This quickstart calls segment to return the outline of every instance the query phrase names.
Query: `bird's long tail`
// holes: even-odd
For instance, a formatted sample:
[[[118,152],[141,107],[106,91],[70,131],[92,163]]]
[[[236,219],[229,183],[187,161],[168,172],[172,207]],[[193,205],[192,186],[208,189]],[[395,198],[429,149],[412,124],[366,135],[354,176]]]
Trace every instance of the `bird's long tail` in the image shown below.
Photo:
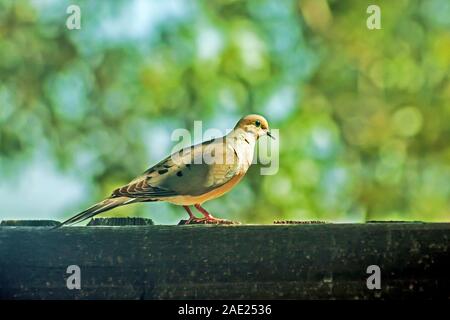
[[[108,198],[94,205],[63,222],[57,226],[52,229],[56,229],[66,225],[68,225],[76,223],[81,222],[103,212],[110,210],[117,207],[125,204],[132,203],[135,199],[130,198],[126,197],[119,197],[115,198]]]

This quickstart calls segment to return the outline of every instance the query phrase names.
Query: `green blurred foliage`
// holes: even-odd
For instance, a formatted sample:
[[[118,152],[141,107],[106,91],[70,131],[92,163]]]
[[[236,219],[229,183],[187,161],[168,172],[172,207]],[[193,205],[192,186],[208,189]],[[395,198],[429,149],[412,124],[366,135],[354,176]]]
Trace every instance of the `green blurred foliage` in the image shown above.
[[[275,219],[320,219],[336,221],[401,220],[450,221],[450,3],[445,0],[413,1],[376,1],[381,8],[382,30],[369,30],[366,26],[368,1],[309,0],[305,1],[233,0],[193,1],[1,1],[0,8],[0,176],[14,178],[38,151],[50,155],[63,173],[75,172],[86,185],[86,199],[77,205],[78,209],[107,195],[113,188],[125,183],[157,161],[152,145],[161,144],[155,131],[192,128],[194,120],[204,120],[211,126],[226,118],[234,121],[249,113],[261,113],[267,117],[272,127],[280,129],[280,170],[275,176],[261,176],[256,165],[233,192],[206,205],[216,215],[251,222],[269,222]],[[82,11],[82,30],[68,30],[65,26],[67,5],[79,4]],[[132,206],[117,213],[148,215],[148,204]],[[168,210],[178,218],[185,214],[181,208],[172,207]],[[170,150],[170,141],[165,141],[164,153]],[[61,212],[62,218],[74,212]]]

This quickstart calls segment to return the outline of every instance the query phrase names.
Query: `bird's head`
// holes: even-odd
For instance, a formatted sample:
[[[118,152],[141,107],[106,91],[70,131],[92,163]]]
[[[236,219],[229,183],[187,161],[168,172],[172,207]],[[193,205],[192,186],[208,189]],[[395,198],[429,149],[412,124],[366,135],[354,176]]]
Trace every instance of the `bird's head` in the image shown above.
[[[239,120],[234,129],[237,130],[243,130],[243,131],[254,135],[256,139],[264,135],[267,135],[273,139],[275,138],[270,133],[268,121],[262,116],[254,114],[252,114],[244,117]]]

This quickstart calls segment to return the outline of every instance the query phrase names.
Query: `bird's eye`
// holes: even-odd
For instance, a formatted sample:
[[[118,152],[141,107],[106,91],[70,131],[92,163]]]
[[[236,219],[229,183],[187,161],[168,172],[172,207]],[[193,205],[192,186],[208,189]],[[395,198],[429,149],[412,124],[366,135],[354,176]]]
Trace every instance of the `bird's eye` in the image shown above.
[[[260,127],[261,123],[259,120],[256,120],[255,122],[255,126],[258,127]]]

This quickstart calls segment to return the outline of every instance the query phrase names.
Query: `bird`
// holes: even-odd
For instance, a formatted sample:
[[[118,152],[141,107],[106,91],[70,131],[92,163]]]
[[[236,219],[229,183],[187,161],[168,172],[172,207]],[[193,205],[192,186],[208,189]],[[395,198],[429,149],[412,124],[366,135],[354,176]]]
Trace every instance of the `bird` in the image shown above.
[[[184,224],[205,223],[232,223],[227,220],[215,217],[202,207],[203,203],[221,196],[229,191],[240,182],[252,164],[256,142],[262,136],[268,136],[275,139],[270,131],[268,122],[262,115],[251,114],[241,118],[230,132],[225,136],[209,140],[177,151],[150,168],[127,184],[114,190],[110,196],[56,226],[55,229],[63,226],[75,224],[117,207],[134,203],[164,201],[184,207],[189,216]],[[194,206],[204,217],[198,218],[192,213],[190,206]]]

